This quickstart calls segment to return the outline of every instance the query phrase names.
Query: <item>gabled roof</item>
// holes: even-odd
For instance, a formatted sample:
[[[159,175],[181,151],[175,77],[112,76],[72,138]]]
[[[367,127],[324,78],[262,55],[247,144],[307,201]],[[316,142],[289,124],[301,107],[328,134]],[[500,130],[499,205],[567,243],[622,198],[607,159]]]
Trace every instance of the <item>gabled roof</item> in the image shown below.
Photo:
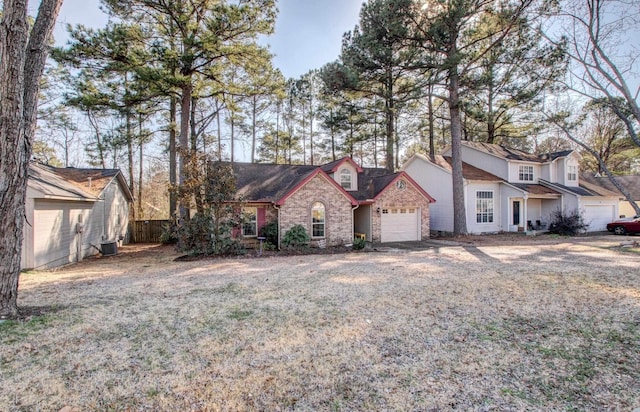
[[[321,166],[322,170],[328,173],[335,173],[339,169],[342,164],[347,163],[351,164],[357,171],[358,173],[362,173],[362,167],[359,165],[349,157],[344,157],[334,161]]]
[[[591,184],[587,182],[581,182],[579,186],[570,186],[562,185],[557,183],[553,183],[540,179],[540,183],[555,190],[567,192],[578,196],[589,197],[619,197],[619,194],[610,191],[598,186]]]
[[[508,160],[525,161],[529,162],[544,163],[555,160],[559,158],[569,156],[574,150],[568,150],[551,153],[537,155],[528,153],[517,149],[511,148],[501,145],[478,142],[464,141],[461,144],[492,155],[501,158]]]
[[[573,153],[575,151],[573,150],[566,150],[557,152],[551,153],[549,153],[548,156],[551,160],[555,160],[562,157],[567,157]],[[543,157],[546,155],[542,155]]]
[[[317,169],[317,166],[264,164],[258,163],[243,163],[235,162],[231,165],[236,181],[237,193],[245,199],[249,201],[258,202],[276,202],[282,198],[293,189],[308,176]]]
[[[640,175],[629,175],[625,176],[616,176],[615,179],[623,188],[627,190],[634,200],[640,200]],[[619,193],[618,189],[613,184],[607,176],[594,176],[590,174],[584,173],[580,175],[580,182],[583,183],[587,182],[601,187],[617,194]]]
[[[237,194],[249,202],[264,202],[277,204],[281,203],[296,190],[316,175],[320,174],[324,176],[350,199],[354,205],[359,203],[373,200],[400,176],[404,176],[431,201],[435,201],[404,172],[392,173],[385,169],[379,168],[362,168],[349,158],[345,158],[321,166],[301,165],[282,165],[253,163],[241,163],[235,162],[231,165],[236,180]],[[358,191],[346,191],[333,179],[327,173],[336,169],[346,161],[350,162],[359,170],[358,177]]]
[[[55,173],[52,167],[30,161],[28,173],[28,186],[41,193],[45,198],[58,199],[78,200],[83,201],[95,201],[99,198],[93,194],[62,178]]]
[[[504,182],[505,180],[497,176],[464,162],[462,162],[463,172],[463,178],[472,181],[481,181]],[[427,162],[434,164],[450,173],[452,172],[452,158],[449,156],[435,155],[433,162],[429,157],[419,154],[415,154],[410,161],[415,158]]]
[[[64,168],[55,167],[34,162],[30,162],[29,175],[30,183],[32,187],[42,192],[46,195],[64,197],[80,198],[84,200],[95,200],[99,199],[103,191],[114,179],[118,180],[122,190],[129,201],[133,201],[133,196],[120,170],[116,169]],[[54,194],[57,190],[62,192]]]

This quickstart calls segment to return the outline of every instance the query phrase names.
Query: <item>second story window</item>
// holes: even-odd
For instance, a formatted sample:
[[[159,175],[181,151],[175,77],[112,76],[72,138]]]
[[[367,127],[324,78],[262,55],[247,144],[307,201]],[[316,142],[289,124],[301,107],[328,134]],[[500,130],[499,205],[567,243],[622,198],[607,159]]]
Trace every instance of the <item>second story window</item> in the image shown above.
[[[519,180],[522,181],[532,181],[534,180],[533,171],[533,166],[530,166],[522,165],[520,166],[519,167]]]
[[[340,172],[340,183],[342,187],[346,190],[351,190],[352,188],[352,175],[350,170],[348,169],[342,169]]]
[[[570,181],[576,181],[577,179],[577,166],[568,166],[567,169],[568,173],[567,175],[567,179]]]

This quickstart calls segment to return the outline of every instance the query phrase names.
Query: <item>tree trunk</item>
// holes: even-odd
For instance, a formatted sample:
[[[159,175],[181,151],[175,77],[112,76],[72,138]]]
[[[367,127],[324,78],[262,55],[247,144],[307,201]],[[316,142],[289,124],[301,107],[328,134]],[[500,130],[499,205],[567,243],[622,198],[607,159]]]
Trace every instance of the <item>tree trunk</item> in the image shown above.
[[[386,169],[393,173],[394,169],[394,129],[394,102],[392,92],[392,74],[388,73],[387,90],[387,95],[385,101],[386,127]]]
[[[216,112],[217,134],[217,142],[218,144],[217,157],[219,161],[222,161],[222,135],[221,120],[220,115],[222,108],[222,106],[216,98]]]
[[[274,163],[277,164],[279,163],[278,159],[279,153],[279,131],[280,119],[279,121],[280,115],[280,103],[278,100],[276,107],[276,124],[275,145],[275,154]]]
[[[230,161],[233,165],[234,159],[234,144],[235,134],[234,136],[235,130],[235,114],[233,106],[234,102],[232,100],[232,104],[229,109],[230,127]]]
[[[459,95],[459,77],[456,66],[449,70],[449,106],[451,122],[450,124],[451,134],[452,171],[454,226],[454,235],[457,236],[467,234],[465,201],[464,196],[464,183],[462,169],[462,130]]]
[[[254,95],[252,98],[252,134],[251,157],[251,163],[255,163],[256,141],[257,127],[256,123],[257,101],[257,96]]]
[[[31,146],[36,124],[37,101],[40,81],[48,51],[47,47],[62,1],[58,0],[42,0],[30,36],[28,32],[27,11],[27,3],[23,0],[5,0],[3,4],[2,19],[0,23],[0,101],[0,181],[0,276],[0,318],[13,317],[18,315],[17,298],[22,248],[26,190]]]
[[[429,143],[429,156],[432,161],[435,161],[435,153],[434,130],[434,123],[433,100],[433,88],[434,88],[433,84],[429,84],[428,89],[428,121],[429,137],[428,135]]]
[[[306,128],[305,107],[304,100],[301,100],[301,113],[302,111],[301,118],[302,123],[301,127],[302,143],[303,161],[303,165],[307,165],[306,152],[306,133],[305,126]]]
[[[144,219],[143,212],[143,198],[142,193],[143,183],[142,185],[143,179],[143,143],[141,138],[139,145],[139,174],[138,179],[139,177],[138,190],[138,219]]]
[[[377,108],[374,117],[374,130],[373,134],[374,142],[373,154],[374,160],[374,167],[378,169],[378,144],[377,139],[378,127],[377,129],[378,123],[378,117]]]
[[[186,182],[186,170],[189,154],[189,140],[190,122],[192,90],[192,85],[190,82],[183,85],[181,89],[182,93],[181,99],[180,132],[178,150],[179,154],[178,173],[178,184],[181,189]],[[181,219],[188,219],[188,208],[183,201],[180,201],[179,210],[179,215]]]
[[[330,129],[331,137],[331,143],[332,161],[336,161],[336,153],[335,132],[335,128],[333,120],[333,108],[331,108],[331,113],[330,115],[332,120]]]
[[[310,148],[310,165],[314,165],[314,153],[313,132],[313,122],[314,118],[313,101],[313,93],[311,93],[310,102],[310,120],[309,118],[310,124],[309,140]]]
[[[172,95],[170,99],[169,118],[169,180],[171,188],[169,195],[169,217],[170,219],[174,217],[177,209],[177,193],[175,189],[177,184],[177,156],[176,143],[177,135],[176,131],[177,105],[176,97]]]
[[[131,193],[134,194],[135,193],[134,184],[134,151],[133,144],[131,119],[132,115],[127,108],[126,121],[126,128],[127,150],[128,169],[129,179],[129,188]],[[131,215],[135,221],[136,211],[135,206],[132,210]]]
[[[496,136],[495,137],[496,132],[495,128],[496,124],[494,112],[494,107],[493,100],[494,102],[493,71],[493,66],[490,66],[489,73],[489,86],[487,104],[488,104],[487,121],[487,143],[494,144]]]
[[[104,151],[104,145],[101,136],[99,127],[98,122],[90,109],[87,109],[87,118],[90,124],[93,128],[95,133],[96,141],[96,147],[97,147],[100,164],[103,169],[106,168],[106,161]]]

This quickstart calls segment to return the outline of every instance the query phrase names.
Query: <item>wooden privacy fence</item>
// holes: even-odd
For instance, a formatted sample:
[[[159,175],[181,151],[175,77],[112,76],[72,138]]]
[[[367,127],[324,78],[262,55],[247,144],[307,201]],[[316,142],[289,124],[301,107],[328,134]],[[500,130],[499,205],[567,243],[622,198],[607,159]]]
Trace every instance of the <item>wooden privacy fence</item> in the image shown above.
[[[169,224],[169,220],[138,220],[130,223],[130,232],[132,237],[131,240],[134,243],[159,243],[161,235],[163,232],[165,227]]]

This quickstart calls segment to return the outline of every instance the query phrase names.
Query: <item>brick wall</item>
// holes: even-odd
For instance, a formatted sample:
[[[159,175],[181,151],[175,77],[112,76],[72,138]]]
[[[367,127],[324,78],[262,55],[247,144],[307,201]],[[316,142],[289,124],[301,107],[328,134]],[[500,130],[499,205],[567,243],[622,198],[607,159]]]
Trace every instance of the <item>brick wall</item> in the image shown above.
[[[389,208],[419,208],[421,213],[421,235],[423,240],[428,239],[430,234],[429,217],[429,202],[412,184],[405,179],[406,185],[405,189],[398,189],[395,183],[389,186],[381,195],[372,206],[372,242],[381,242],[381,215],[376,212],[378,208],[382,209]]]
[[[353,230],[352,209],[350,200],[322,174],[318,174],[300,188],[286,200],[285,204],[280,207],[280,238],[292,227],[297,224],[303,225],[311,236],[311,206],[318,201],[325,205],[325,238],[327,246],[334,246],[351,243]]]

